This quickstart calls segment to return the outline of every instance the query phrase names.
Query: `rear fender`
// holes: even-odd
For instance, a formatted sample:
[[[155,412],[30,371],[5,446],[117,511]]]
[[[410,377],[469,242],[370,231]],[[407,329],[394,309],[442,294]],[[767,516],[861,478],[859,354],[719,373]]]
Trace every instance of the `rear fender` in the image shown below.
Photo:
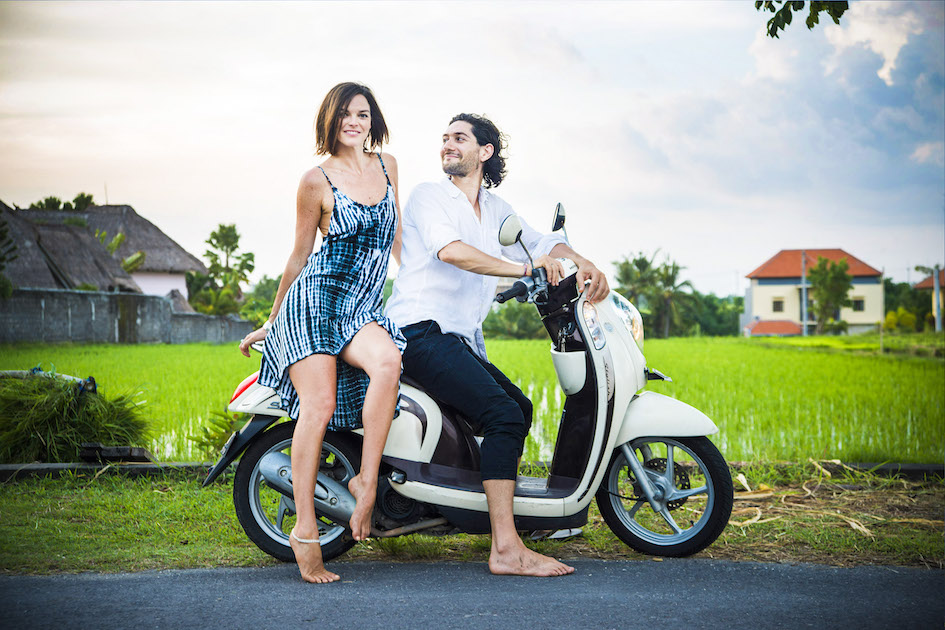
[[[711,419],[702,412],[687,404],[659,393],[644,391],[634,398],[628,406],[616,441],[617,445],[623,444],[639,437],[650,436],[678,437],[707,436],[718,432],[718,428]]]
[[[233,433],[223,448],[219,459],[210,469],[201,487],[205,487],[214,481],[252,442],[258,435],[281,418],[277,416],[254,415],[240,431]]]

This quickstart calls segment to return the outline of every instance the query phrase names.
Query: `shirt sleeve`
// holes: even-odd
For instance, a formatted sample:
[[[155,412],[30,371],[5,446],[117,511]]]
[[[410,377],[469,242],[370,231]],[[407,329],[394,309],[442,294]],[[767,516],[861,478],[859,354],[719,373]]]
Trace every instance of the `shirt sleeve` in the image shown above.
[[[527,224],[520,216],[522,226],[522,242],[534,258],[544,255],[549,255],[552,249],[559,243],[566,244],[564,238],[556,233],[542,234]],[[517,243],[511,246],[502,247],[502,254],[508,259],[523,263],[528,262],[528,258],[520,245]],[[510,205],[506,216],[513,213]]]
[[[458,228],[452,220],[448,212],[448,203],[439,197],[442,193],[436,185],[422,184],[413,190],[405,207],[405,221],[409,221],[416,227],[425,248],[429,255],[437,257],[440,250],[452,242],[461,240],[461,235]]]

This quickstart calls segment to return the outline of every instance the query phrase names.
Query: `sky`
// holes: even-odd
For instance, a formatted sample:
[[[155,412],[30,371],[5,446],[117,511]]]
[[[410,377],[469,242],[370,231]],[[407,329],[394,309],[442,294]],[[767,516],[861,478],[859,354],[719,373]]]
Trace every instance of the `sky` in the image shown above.
[[[322,160],[314,155],[313,120],[323,97],[337,82],[357,80],[373,88],[392,134],[385,150],[399,159],[401,204],[417,184],[442,177],[438,154],[441,135],[454,113],[487,114],[509,136],[508,177],[497,190],[535,228],[549,230],[556,202],[566,205],[568,234],[574,248],[611,274],[613,262],[641,252],[684,265],[683,275],[702,293],[744,294],[749,273],[782,249],[841,248],[900,282],[922,280],[914,266],[945,263],[945,2],[853,2],[837,26],[826,17],[811,31],[799,18],[776,40],[764,36],[768,14],[755,11],[752,2],[237,2],[0,2],[0,200],[23,207],[51,194],[69,200],[79,192],[93,193],[96,203],[128,204],[198,257],[218,223],[236,223],[242,250],[256,253],[255,278],[281,273],[294,240],[296,187],[302,174]]]

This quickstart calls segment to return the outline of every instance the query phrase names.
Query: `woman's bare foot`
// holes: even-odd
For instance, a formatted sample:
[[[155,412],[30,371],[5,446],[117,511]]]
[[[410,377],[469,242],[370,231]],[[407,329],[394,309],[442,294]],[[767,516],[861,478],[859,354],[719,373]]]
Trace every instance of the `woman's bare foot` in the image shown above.
[[[574,572],[574,568],[564,564],[551,557],[545,556],[529,549],[519,539],[519,545],[515,545],[510,549],[500,552],[493,543],[489,561],[490,572],[497,575],[514,575],[544,577],[550,577],[566,575]]]
[[[340,580],[340,576],[327,570],[323,565],[321,550],[316,531],[315,538],[311,539],[296,536],[294,528],[289,537],[290,545],[294,553],[303,580],[312,583],[328,583]]]
[[[373,510],[377,494],[376,482],[372,485],[367,479],[363,479],[360,473],[349,480],[348,485],[349,490],[356,500],[356,506],[350,520],[350,525],[353,538],[358,541],[365,540],[370,537],[373,517]]]

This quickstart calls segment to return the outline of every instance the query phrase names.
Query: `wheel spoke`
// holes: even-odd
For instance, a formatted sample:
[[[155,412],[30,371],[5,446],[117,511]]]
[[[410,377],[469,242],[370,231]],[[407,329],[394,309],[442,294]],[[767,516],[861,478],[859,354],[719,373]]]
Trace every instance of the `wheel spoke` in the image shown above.
[[[663,475],[670,487],[674,487],[674,446],[667,443],[666,469]]]
[[[276,518],[277,520],[276,525],[279,531],[285,531],[284,522],[285,516],[295,514],[295,507],[294,502],[283,495],[281,496]]]
[[[635,516],[641,506],[646,502],[645,499],[638,499],[630,509],[626,510],[627,514],[631,519],[635,519]]]
[[[691,497],[695,495],[708,493],[708,486],[701,486],[697,488],[685,490],[677,490],[672,493],[668,500],[672,501]]]
[[[683,530],[678,526],[667,508],[664,507],[659,513],[662,518],[663,518],[673,531],[677,535],[682,533]]]

